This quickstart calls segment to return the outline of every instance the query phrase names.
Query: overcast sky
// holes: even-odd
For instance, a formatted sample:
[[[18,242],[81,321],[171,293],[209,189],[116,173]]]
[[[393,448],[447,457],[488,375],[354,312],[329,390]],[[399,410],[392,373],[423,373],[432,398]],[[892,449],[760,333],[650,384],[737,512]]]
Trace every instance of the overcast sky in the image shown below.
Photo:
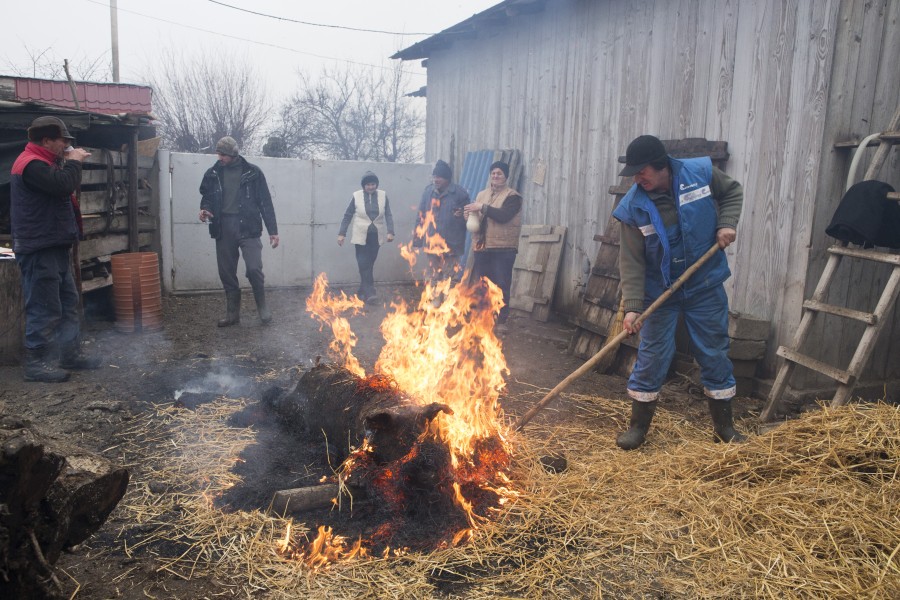
[[[120,80],[127,83],[144,83],[147,67],[165,46],[186,53],[226,48],[256,63],[271,93],[280,97],[291,93],[298,68],[315,75],[323,67],[342,66],[348,62],[376,67],[391,67],[390,55],[494,5],[501,0],[215,0],[118,0]],[[44,52],[60,62],[67,57],[72,65],[86,64],[102,56],[105,66],[111,62],[110,8],[108,0],[4,1],[5,32],[0,38],[0,73],[9,74],[9,65],[27,69],[32,62],[31,56]],[[425,72],[416,61],[404,63],[404,69],[414,74],[410,80],[413,90],[425,84]],[[339,27],[382,31],[387,33],[353,31]],[[296,21],[326,25],[330,27],[301,24]],[[246,11],[281,17],[276,19]]]

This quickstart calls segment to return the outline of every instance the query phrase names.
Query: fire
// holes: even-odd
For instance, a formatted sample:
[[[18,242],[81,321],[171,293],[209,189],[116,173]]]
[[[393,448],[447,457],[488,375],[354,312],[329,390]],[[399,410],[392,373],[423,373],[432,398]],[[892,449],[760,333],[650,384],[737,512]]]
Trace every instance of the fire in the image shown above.
[[[348,546],[346,538],[334,534],[332,528],[323,526],[318,527],[318,536],[302,550],[295,542],[291,534],[292,525],[289,521],[286,527],[285,536],[277,545],[278,552],[286,558],[300,560],[315,570],[337,561],[367,556],[367,552],[360,539]]]
[[[450,280],[425,284],[419,300],[411,305],[395,300],[380,327],[385,342],[371,376],[367,376],[352,352],[357,340],[343,314],[360,312],[362,303],[343,294],[329,294],[324,274],[319,276],[307,303],[308,311],[335,335],[330,347],[344,367],[360,378],[360,386],[378,387],[392,384],[422,406],[438,403],[448,405],[453,414],[439,413],[406,456],[387,464],[375,464],[365,443],[348,457],[337,473],[341,485],[356,476],[366,481],[381,503],[395,515],[366,541],[391,541],[392,535],[403,528],[402,520],[423,486],[409,488],[410,477],[426,477],[428,491],[425,504],[454,506],[462,517],[442,544],[454,546],[469,540],[486,521],[486,513],[516,495],[505,472],[509,465],[509,453],[499,400],[508,371],[500,341],[493,332],[495,315],[502,306],[502,292],[486,279],[474,286],[452,284]],[[327,528],[319,528],[319,535],[302,554],[308,565],[318,567],[335,560],[365,555],[361,540],[348,547],[345,540]],[[439,250],[443,240],[433,235],[423,251]],[[431,213],[427,215],[421,231],[426,232]],[[281,553],[288,554],[287,535]],[[444,298],[436,307],[433,298]]]
[[[421,222],[415,229],[415,237],[424,240],[423,251],[427,254],[432,254],[437,255],[449,253],[450,250],[442,236],[436,232],[436,228],[435,214],[440,205],[440,199],[433,199],[433,205],[435,210],[430,210],[425,213]]]
[[[330,349],[338,359],[350,371],[360,377],[364,376],[365,372],[358,360],[352,353],[358,339],[351,329],[349,323],[343,314],[349,312],[354,315],[358,314],[364,305],[363,301],[356,297],[348,297],[343,291],[338,295],[327,293],[328,284],[326,275],[322,273],[315,280],[313,290],[306,300],[307,311],[324,326],[329,325],[334,337],[330,345]]]

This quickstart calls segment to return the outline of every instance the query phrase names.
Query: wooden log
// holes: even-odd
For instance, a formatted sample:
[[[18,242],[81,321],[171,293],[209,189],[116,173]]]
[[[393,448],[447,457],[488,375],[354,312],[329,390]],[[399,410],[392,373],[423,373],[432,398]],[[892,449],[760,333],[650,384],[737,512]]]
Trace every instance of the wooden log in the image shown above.
[[[283,515],[330,507],[339,495],[339,486],[335,483],[324,484],[277,491],[274,495],[270,510],[275,514]],[[363,488],[351,487],[347,488],[352,498],[344,498],[342,502],[357,502],[365,499],[365,492]]]
[[[16,261],[9,258],[2,258],[0,262],[0,321],[2,325],[0,333],[0,364],[18,364],[22,354],[24,330],[24,307],[20,279],[20,270]]]
[[[129,477],[127,470],[114,465],[104,458],[59,440],[42,435],[26,422],[11,416],[0,416],[0,492],[0,503],[6,509],[0,513],[0,569],[6,574],[0,581],[0,598],[44,597],[53,594],[46,581],[53,576],[51,568],[63,550],[84,541],[100,527],[124,495]]]

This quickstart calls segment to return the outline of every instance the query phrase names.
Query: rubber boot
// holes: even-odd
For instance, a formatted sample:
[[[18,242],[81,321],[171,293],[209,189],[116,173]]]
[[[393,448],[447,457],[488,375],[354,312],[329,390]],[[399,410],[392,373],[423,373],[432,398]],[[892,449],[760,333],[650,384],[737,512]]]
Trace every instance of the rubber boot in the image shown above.
[[[644,443],[651,422],[656,409],[657,401],[647,402],[641,402],[636,400],[632,400],[632,410],[629,429],[618,436],[615,443],[623,450],[632,450],[637,448]]]
[[[25,381],[32,381],[54,383],[63,382],[68,380],[70,375],[67,371],[59,368],[48,362],[46,349],[29,349],[25,349],[23,376]]]
[[[70,344],[64,345],[61,349],[59,365],[62,369],[92,370],[100,367],[101,361],[99,357],[85,353],[79,340]]]
[[[737,443],[745,442],[748,439],[734,428],[733,421],[732,404],[731,400],[720,400],[708,398],[708,404],[714,427],[714,442]]]
[[[272,315],[266,303],[265,290],[263,286],[253,287],[253,293],[261,323],[266,324],[270,323],[272,319]]]
[[[239,290],[235,292],[226,292],[226,316],[217,323],[218,327],[226,327],[239,324],[240,320],[240,314],[241,294]]]

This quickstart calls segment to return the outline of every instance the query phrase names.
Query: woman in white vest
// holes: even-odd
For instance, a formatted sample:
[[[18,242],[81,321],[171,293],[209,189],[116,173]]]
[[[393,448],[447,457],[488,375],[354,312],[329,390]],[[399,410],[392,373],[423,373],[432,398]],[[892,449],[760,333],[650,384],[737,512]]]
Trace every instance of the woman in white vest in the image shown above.
[[[367,171],[361,181],[362,189],[354,192],[341,224],[337,240],[339,245],[343,245],[349,227],[350,231],[350,242],[355,245],[361,283],[357,295],[360,299],[368,303],[376,303],[378,298],[374,283],[373,269],[381,244],[394,240],[394,226],[388,198],[385,191],[378,189],[379,180],[373,172]]]

